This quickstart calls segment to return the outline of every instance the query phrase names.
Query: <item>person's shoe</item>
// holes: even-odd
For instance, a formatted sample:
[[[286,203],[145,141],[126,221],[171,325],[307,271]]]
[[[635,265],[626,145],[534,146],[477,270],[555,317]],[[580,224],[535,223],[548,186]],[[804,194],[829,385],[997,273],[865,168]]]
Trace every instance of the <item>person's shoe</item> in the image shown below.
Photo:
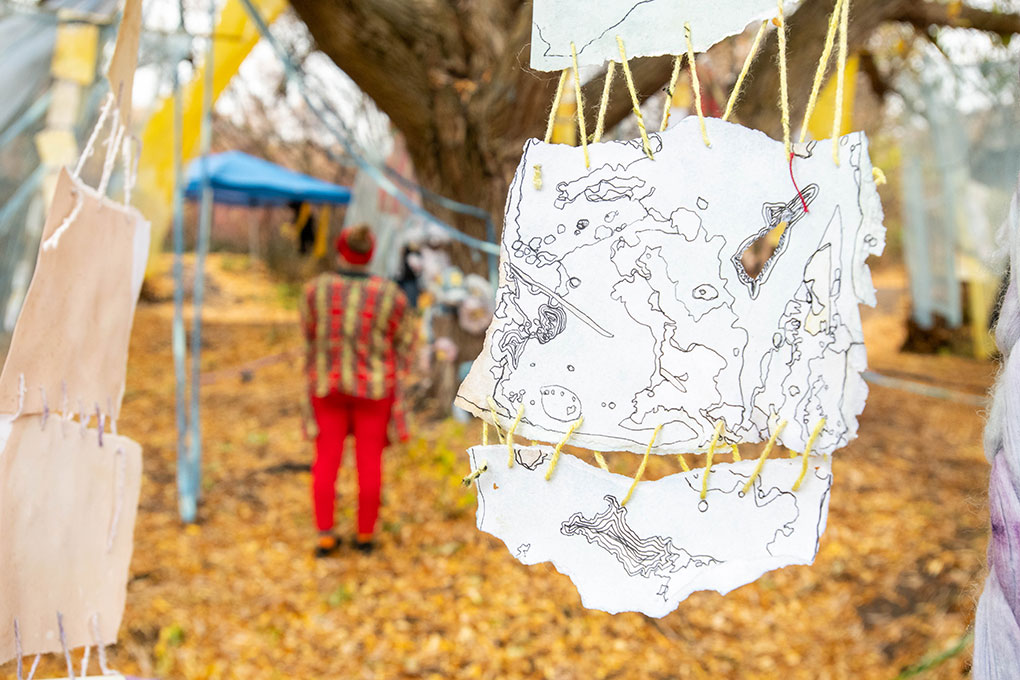
[[[314,553],[316,558],[322,558],[327,557],[334,553],[340,546],[340,542],[339,538],[331,534],[321,534],[318,539],[318,543]]]
[[[376,544],[371,534],[367,535],[359,534],[354,543],[354,548],[364,554],[370,554],[375,550]]]

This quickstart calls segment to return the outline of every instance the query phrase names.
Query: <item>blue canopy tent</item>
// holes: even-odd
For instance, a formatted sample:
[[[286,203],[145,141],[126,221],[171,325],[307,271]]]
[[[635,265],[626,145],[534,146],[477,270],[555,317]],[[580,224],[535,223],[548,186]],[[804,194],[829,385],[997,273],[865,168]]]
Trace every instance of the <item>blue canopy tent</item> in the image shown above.
[[[202,196],[202,164],[206,163],[215,203],[243,206],[271,206],[286,205],[294,202],[320,204],[348,204],[352,195],[348,188],[314,178],[239,151],[229,151],[194,160],[188,167],[185,195],[188,199],[197,200]]]

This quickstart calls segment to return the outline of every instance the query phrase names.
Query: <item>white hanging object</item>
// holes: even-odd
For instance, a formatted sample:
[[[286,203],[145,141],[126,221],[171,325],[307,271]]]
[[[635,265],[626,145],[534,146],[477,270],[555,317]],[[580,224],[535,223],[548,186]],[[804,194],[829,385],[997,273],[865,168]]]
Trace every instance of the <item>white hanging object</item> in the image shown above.
[[[509,419],[524,405],[519,437],[557,442],[570,422],[585,418],[571,443],[600,451],[643,451],[657,425],[664,426],[651,453],[666,454],[705,451],[718,421],[726,421],[726,443],[763,442],[778,422],[787,421],[778,444],[802,452],[818,420],[827,420],[813,451],[827,455],[853,440],[868,390],[860,374],[867,366],[858,303],[875,303],[866,258],[882,251],[886,232],[863,133],[854,133],[838,140],[842,163],[834,165],[829,140],[797,149],[795,189],[781,143],[738,125],[707,119],[713,147],[703,145],[697,119],[687,119],[652,139],[656,160],[647,159],[638,141],[592,144],[590,169],[586,169],[580,148],[529,141],[510,190],[495,316],[482,351],[459,392],[456,405],[491,421],[489,398],[497,404],[497,416]],[[548,189],[535,191],[528,172],[535,163],[543,164]],[[775,239],[773,254],[755,255],[757,241]]]
[[[724,39],[741,32],[751,23],[775,15],[776,0],[599,0],[595,2],[582,2],[578,0],[535,0],[531,48],[531,68],[544,71],[562,70],[572,65],[571,43],[576,44],[579,66],[602,66],[605,62],[618,59],[617,35],[624,40],[629,57],[685,54],[687,48],[682,25],[687,22],[697,27],[692,39],[695,52],[702,52]]]

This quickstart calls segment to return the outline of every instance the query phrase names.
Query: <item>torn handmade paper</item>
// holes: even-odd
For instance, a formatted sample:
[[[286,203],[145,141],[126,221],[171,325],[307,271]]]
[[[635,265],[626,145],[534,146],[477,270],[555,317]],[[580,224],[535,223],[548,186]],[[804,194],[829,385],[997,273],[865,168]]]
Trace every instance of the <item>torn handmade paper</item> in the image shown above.
[[[743,31],[751,22],[773,16],[776,12],[775,0],[606,0],[582,3],[577,0],[534,0],[531,57],[531,68],[545,71],[561,70],[572,66],[571,42],[576,46],[579,65],[600,65],[610,60],[620,61],[617,36],[624,41],[628,57],[684,54],[688,51],[683,25],[690,22],[693,47],[696,52],[702,52],[724,39]]]
[[[472,469],[487,468],[478,478],[477,528],[501,539],[513,555],[526,565],[548,562],[572,580],[585,607],[614,613],[636,611],[658,618],[669,613],[696,590],[715,590],[722,594],[753,581],[771,569],[813,563],[826,523],[832,474],[829,458],[812,458],[806,479],[796,492],[791,490],[801,471],[801,460],[769,460],[747,494],[742,493],[756,464],[755,460],[713,466],[705,499],[701,498],[703,468],[639,484],[626,506],[621,505],[633,480],[601,470],[563,453],[549,482],[545,478],[552,456],[551,447],[515,447],[515,465],[507,467],[507,446],[474,447],[469,450]]]
[[[62,650],[56,613],[61,612],[68,648],[94,645],[93,617],[97,617],[101,639],[108,644],[115,642],[123,613],[141,478],[141,448],[129,438],[105,433],[100,447],[96,429],[83,432],[77,423],[50,416],[43,425],[42,416],[23,416],[11,422],[9,435],[0,455],[0,663],[15,657],[14,619],[18,620],[23,654],[58,652]]]
[[[137,65],[140,37],[142,26],[142,0],[125,0],[114,51],[107,72],[111,92],[114,96],[114,104],[119,113],[119,124],[126,126],[130,125],[132,112],[133,82]]]
[[[44,243],[56,233],[67,217],[74,217],[53,248],[40,248],[35,271],[18,319],[0,379],[0,412],[16,413],[23,397],[22,413],[40,413],[61,408],[65,395],[71,408],[102,409],[117,418],[125,382],[127,355],[134,310],[144,274],[149,240],[149,223],[134,209],[112,202],[62,169],[41,239]],[[22,394],[22,375],[26,389]]]
[[[705,452],[719,420],[725,422],[724,443],[763,441],[785,420],[779,444],[801,452],[819,420],[826,421],[813,451],[828,454],[854,439],[868,389],[860,375],[867,363],[858,303],[875,303],[866,259],[884,249],[885,229],[864,135],[858,132],[839,139],[840,166],[834,163],[829,140],[798,148],[793,171],[800,188],[794,187],[783,145],[761,133],[714,119],[705,121],[713,146],[704,146],[696,119],[688,119],[652,138],[654,161],[644,154],[640,140],[589,145],[590,169],[579,148],[529,141],[509,193],[503,235],[497,308],[483,349],[459,392],[456,404],[491,422],[490,399],[503,426],[524,409],[517,433],[524,438],[556,443],[579,417],[585,419],[570,441],[589,449],[643,451],[659,425],[663,426],[652,453]],[[530,168],[541,163],[545,180],[542,190],[530,182]]]

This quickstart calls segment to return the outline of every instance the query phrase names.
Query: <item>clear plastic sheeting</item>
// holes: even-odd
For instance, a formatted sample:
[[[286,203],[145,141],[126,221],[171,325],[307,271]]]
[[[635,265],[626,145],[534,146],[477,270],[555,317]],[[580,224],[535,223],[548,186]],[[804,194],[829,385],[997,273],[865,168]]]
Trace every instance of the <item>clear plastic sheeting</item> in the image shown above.
[[[118,4],[115,0],[57,0],[42,6],[5,6],[0,12],[0,57],[4,66],[0,71],[0,90],[5,94],[0,100],[0,360],[5,356],[13,327],[33,271],[41,230],[45,219],[49,170],[44,167],[40,149],[47,146],[39,138],[50,118],[58,118],[51,109],[59,105],[61,98],[53,95],[55,79],[52,75],[59,23],[58,13],[67,10],[74,19],[102,23],[101,42],[112,37]],[[98,99],[104,86],[90,85],[82,93],[71,136],[80,144],[95,119]]]
[[[938,317],[951,327],[963,326],[966,305],[971,304],[971,315],[986,312],[1005,266],[995,249],[996,233],[1006,217],[1015,179],[1020,171],[1020,141],[1014,133],[1020,124],[1020,115],[1015,106],[961,107],[961,102],[980,100],[973,90],[982,81],[935,57],[928,57],[918,79],[901,84],[910,110],[908,120],[909,130],[903,143],[903,170],[904,246],[913,303],[913,319],[921,328],[931,328]],[[1020,93],[1012,78],[999,96],[1010,96],[1015,102]],[[964,298],[961,282],[971,283],[969,300]],[[985,71],[994,71],[999,65],[984,66]]]

